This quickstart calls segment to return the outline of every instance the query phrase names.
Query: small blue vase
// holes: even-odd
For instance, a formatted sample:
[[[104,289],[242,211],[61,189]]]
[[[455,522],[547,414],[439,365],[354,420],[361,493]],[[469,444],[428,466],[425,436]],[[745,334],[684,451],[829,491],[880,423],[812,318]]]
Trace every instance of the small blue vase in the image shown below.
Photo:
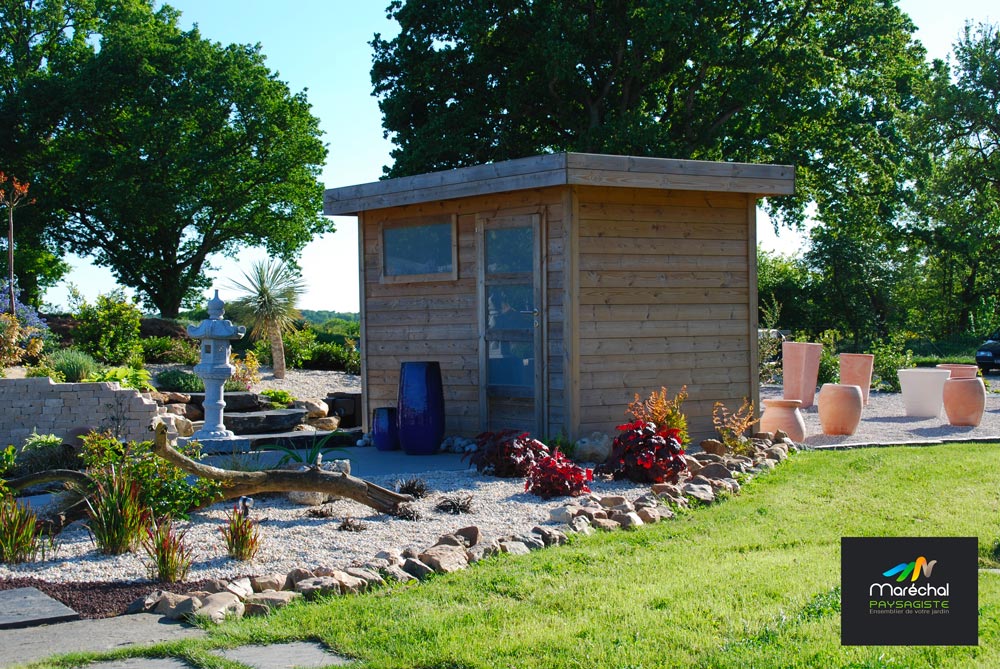
[[[397,419],[397,408],[385,407],[374,409],[371,432],[373,443],[375,448],[380,451],[384,451],[399,450]]]
[[[397,407],[398,413],[398,436],[401,447],[408,455],[425,455],[437,452],[442,442],[445,430],[445,416],[442,380],[440,366],[437,361],[402,362],[400,373]]]

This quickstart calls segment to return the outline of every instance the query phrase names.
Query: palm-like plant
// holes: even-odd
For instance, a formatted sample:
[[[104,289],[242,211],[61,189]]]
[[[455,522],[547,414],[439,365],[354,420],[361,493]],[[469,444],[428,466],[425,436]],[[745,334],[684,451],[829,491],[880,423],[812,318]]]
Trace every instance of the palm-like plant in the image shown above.
[[[298,271],[280,260],[265,260],[254,263],[250,272],[244,272],[245,283],[234,281],[232,286],[246,293],[235,302],[246,308],[251,316],[251,337],[267,337],[271,345],[274,378],[281,379],[285,377],[286,368],[282,333],[295,330],[295,320],[300,317],[296,306],[297,300],[305,291],[305,283]]]

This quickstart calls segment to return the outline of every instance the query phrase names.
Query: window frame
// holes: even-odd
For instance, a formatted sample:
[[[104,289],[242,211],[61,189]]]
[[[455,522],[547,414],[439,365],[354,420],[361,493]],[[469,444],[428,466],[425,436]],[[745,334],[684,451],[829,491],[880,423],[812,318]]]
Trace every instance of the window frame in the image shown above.
[[[439,215],[380,221],[379,226],[380,266],[380,283],[387,284],[454,281],[458,280],[458,231],[456,214]],[[451,270],[446,272],[440,272],[417,274],[403,274],[387,275],[386,270],[386,255],[387,249],[385,231],[394,229],[436,225],[449,224],[451,231]]]

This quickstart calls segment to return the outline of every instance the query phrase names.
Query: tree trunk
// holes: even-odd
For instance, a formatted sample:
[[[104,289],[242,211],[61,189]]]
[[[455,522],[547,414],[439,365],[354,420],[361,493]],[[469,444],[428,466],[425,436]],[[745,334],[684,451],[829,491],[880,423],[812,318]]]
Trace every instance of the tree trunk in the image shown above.
[[[283,343],[280,329],[276,326],[272,324],[268,329],[268,335],[271,347],[272,357],[273,374],[275,379],[284,379],[286,374],[286,364]]]
[[[413,500],[411,496],[403,495],[350,475],[313,468],[306,471],[271,470],[247,472],[220,469],[194,461],[174,449],[168,442],[166,424],[158,423],[155,429],[153,452],[185,472],[222,483],[222,490],[216,498],[208,501],[206,505],[225,500],[268,492],[287,492],[291,491],[320,492],[348,498],[373,508],[382,513],[394,513],[398,504]]]

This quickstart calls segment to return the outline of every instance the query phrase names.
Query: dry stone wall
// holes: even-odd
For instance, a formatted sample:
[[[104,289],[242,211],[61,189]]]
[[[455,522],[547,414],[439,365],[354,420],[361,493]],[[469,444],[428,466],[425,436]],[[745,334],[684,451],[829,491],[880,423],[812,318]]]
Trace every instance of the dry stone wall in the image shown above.
[[[19,446],[33,430],[41,434],[53,434],[65,438],[72,430],[85,427],[106,428],[120,423],[122,439],[139,441],[150,439],[149,425],[157,412],[157,403],[142,396],[135,389],[120,389],[117,383],[54,383],[47,377],[17,379],[0,379],[0,449],[10,443]]]

